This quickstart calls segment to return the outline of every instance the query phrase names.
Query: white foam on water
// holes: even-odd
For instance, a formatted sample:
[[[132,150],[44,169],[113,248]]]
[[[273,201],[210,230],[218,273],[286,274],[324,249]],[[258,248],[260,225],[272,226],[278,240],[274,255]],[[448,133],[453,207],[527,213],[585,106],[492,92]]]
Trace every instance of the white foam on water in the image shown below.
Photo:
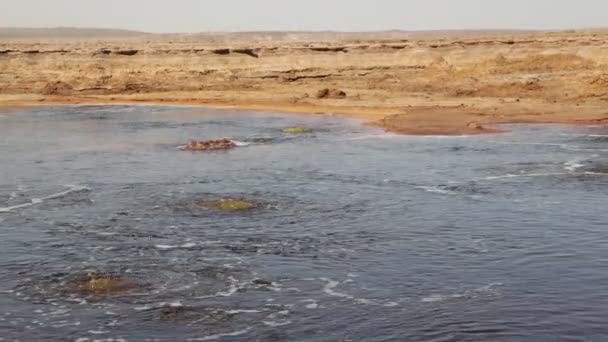
[[[423,190],[427,192],[433,193],[444,194],[454,195],[457,193],[456,192],[440,188],[441,187],[435,186],[416,186],[415,188]]]
[[[355,298],[351,295],[344,293],[338,292],[334,290],[340,283],[341,282],[336,281],[326,278],[319,278],[323,281],[327,283],[323,288],[323,292],[330,296],[345,298],[349,299],[353,299]]]
[[[111,331],[105,330],[90,330],[87,332],[93,335],[100,335],[109,333]]]
[[[305,305],[305,308],[310,309],[315,309],[319,308],[319,305],[316,300],[312,299],[308,299],[303,301],[309,303]]]
[[[573,146],[568,144],[552,143],[544,143],[522,142],[518,142],[498,141],[489,140],[485,142],[503,145],[518,145],[539,146],[543,146],[558,147],[566,149],[578,148],[578,146]]]
[[[71,322],[64,320],[57,322],[54,324],[49,325],[54,328],[61,328],[68,327],[72,326],[77,327],[81,325],[81,322],[77,321],[75,322]]]
[[[251,143],[239,141],[233,140],[230,141],[235,144],[237,146],[242,147],[251,145]]]
[[[147,304],[143,306],[137,307],[134,308],[135,311],[139,311],[139,312],[143,311],[147,311],[158,308],[167,307],[165,306],[176,308],[185,306],[179,301],[174,301],[176,302],[161,302],[157,304],[153,305]]]
[[[605,173],[589,172],[591,171],[587,172],[584,172],[584,174],[591,175],[597,175],[604,176],[608,176],[608,174],[606,173]]]
[[[229,297],[233,295],[238,292],[239,288],[239,287],[244,285],[244,283],[239,283],[238,280],[233,277],[229,277],[230,284],[227,290],[225,291],[221,291],[217,292],[213,295],[211,295],[196,297],[196,299],[204,299],[218,297]]]
[[[509,174],[498,176],[491,176],[483,178],[481,179],[484,180],[496,180],[513,178],[524,177],[539,177],[552,176],[567,175],[571,175],[571,173],[538,173],[536,174]]]
[[[433,294],[422,298],[420,302],[429,303],[433,303],[446,301],[454,299],[467,298],[473,298],[477,297],[481,295],[492,296],[500,294],[496,288],[504,285],[504,283],[500,283],[491,283],[487,285],[479,287],[471,291],[467,291],[463,293],[452,294],[448,295],[442,294]]]
[[[180,247],[178,246],[166,245],[155,245],[156,248],[163,250],[167,250],[176,249]]]
[[[564,168],[566,171],[573,172],[577,172],[575,171],[581,168],[584,167],[584,164],[581,164],[579,160],[574,160],[570,161],[568,161],[564,164]]]
[[[280,320],[276,321],[262,321],[263,324],[268,326],[271,327],[279,327],[288,325],[292,323],[292,321],[288,320]]]
[[[72,193],[81,191],[90,190],[90,188],[82,186],[78,186],[70,185],[68,190],[40,198],[35,198],[31,199],[29,203],[26,203],[9,207],[0,208],[0,213],[4,213],[23,208],[31,206],[42,203],[47,200],[56,199],[67,195]]]
[[[147,311],[151,310],[155,308],[156,307],[151,305],[145,304],[147,305],[136,307],[134,309],[135,311],[139,311],[139,312],[143,311]]]
[[[228,314],[247,314],[260,313],[263,311],[255,310],[247,310],[243,309],[241,310],[229,310],[225,312]]]
[[[399,304],[395,302],[381,303],[375,302],[377,301],[362,298],[358,298],[352,295],[346,293],[340,292],[333,290],[341,283],[327,278],[321,278],[319,279],[327,283],[323,288],[323,292],[330,296],[344,298],[352,300],[357,303],[361,304],[370,305],[375,305],[385,307],[393,307]]]
[[[430,303],[441,302],[451,299],[461,298],[465,296],[464,295],[458,294],[450,295],[435,294],[428,296],[421,299],[422,302],[426,303]]]
[[[193,338],[187,340],[189,341],[208,341],[217,340],[226,337],[234,337],[243,335],[247,333],[253,329],[249,326],[248,328],[228,333],[225,333],[207,336],[200,338]]]
[[[160,303],[160,306],[178,307],[182,307],[184,306],[180,301],[177,301],[173,302],[164,302]]]
[[[198,246],[196,245],[198,244],[190,242],[192,243],[187,243],[180,245],[165,245],[159,244],[161,245],[155,245],[155,248],[159,249],[164,250],[181,249],[179,248],[187,249],[192,248]]]

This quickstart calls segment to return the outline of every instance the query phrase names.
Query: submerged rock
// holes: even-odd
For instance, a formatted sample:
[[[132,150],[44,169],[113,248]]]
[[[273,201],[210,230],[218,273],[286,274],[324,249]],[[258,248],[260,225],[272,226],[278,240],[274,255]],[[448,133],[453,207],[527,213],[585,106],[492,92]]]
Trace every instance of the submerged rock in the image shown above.
[[[274,142],[275,140],[275,138],[269,137],[256,137],[258,138],[254,138],[250,139],[250,142],[257,144],[269,144]]]
[[[52,291],[67,294],[100,295],[113,295],[125,292],[135,287],[135,283],[127,279],[117,276],[101,274],[88,274],[86,275],[77,277],[64,281],[52,286]]]
[[[593,168],[592,168],[588,170],[588,172],[600,174],[608,174],[608,166],[598,166]]]
[[[231,149],[237,147],[237,144],[232,141],[228,139],[219,139],[221,140],[198,141],[193,140],[185,145],[180,147],[181,150],[194,151],[211,151],[226,150]]]
[[[272,282],[268,280],[262,279],[256,279],[251,282],[256,285],[267,286],[271,286],[272,284]]]
[[[217,311],[211,312],[207,317],[212,320],[219,322],[228,321],[232,319],[236,316],[236,315],[237,314],[219,310]]]
[[[237,199],[227,198],[223,199],[204,201],[197,203],[197,205],[206,209],[209,209],[221,212],[240,212],[247,211],[258,208],[258,204],[242,199]]]
[[[295,134],[300,134],[309,133],[313,131],[309,128],[303,127],[290,127],[282,130],[284,133]]]
[[[191,318],[195,313],[194,308],[185,306],[165,305],[160,308],[159,312],[159,316],[160,320],[165,321],[172,321]]]

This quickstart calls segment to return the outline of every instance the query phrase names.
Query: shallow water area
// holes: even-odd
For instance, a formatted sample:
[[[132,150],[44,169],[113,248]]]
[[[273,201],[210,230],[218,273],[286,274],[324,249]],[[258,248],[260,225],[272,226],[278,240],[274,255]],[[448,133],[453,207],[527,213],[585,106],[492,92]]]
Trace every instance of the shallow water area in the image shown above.
[[[257,113],[247,114],[207,109],[141,106],[77,106],[27,109],[1,118],[0,138],[0,339],[30,341],[321,341],[599,341],[608,336],[608,276],[606,272],[608,180],[608,128],[588,127],[508,125],[509,133],[468,137],[416,137],[387,134],[345,118]],[[56,290],[60,285],[88,274],[107,274],[134,285],[117,293]],[[235,149],[218,153],[185,152],[175,148],[190,139],[209,140],[224,138],[239,142]],[[194,208],[200,200],[248,199],[264,205],[256,209],[228,213]],[[288,134],[286,127],[309,127],[307,134]]]

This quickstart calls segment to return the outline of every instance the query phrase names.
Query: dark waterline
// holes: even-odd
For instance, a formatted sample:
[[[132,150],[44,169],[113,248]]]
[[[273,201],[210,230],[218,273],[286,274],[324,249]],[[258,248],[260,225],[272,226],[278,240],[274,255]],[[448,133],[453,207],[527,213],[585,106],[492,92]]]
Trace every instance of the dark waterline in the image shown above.
[[[389,135],[346,119],[294,115],[246,114],[191,108],[112,106],[38,108],[0,115],[0,341],[536,341],[605,341],[608,337],[608,191],[608,129],[600,127],[534,126],[512,125],[508,134],[467,137],[413,137]],[[138,287],[111,297],[48,290],[55,285],[90,272],[109,274],[132,280]],[[231,214],[192,209],[190,204],[202,198],[247,198],[264,204],[251,212]],[[217,153],[179,152],[175,147],[191,139],[213,139],[229,137],[243,144],[235,150]],[[310,126],[314,133],[296,135],[282,132],[283,127]],[[168,318],[163,308],[181,308]]]

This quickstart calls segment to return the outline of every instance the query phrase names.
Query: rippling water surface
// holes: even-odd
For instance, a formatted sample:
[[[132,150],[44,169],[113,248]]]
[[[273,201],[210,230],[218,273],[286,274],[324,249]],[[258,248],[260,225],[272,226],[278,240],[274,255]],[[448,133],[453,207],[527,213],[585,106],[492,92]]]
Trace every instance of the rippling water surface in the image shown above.
[[[410,137],[389,135],[346,119],[292,115],[244,114],[202,109],[157,107],[87,107],[34,108],[0,116],[0,341],[562,341],[604,341],[608,340],[608,129],[598,127],[510,126],[511,133],[473,137]],[[126,279],[137,285],[120,293],[102,296],[57,289],[70,280],[93,272]],[[192,206],[196,201],[224,197],[243,198],[261,203],[257,209],[241,213],[217,213]],[[229,137],[245,145],[227,152],[197,153],[178,151],[175,147],[190,139],[210,139]],[[293,135],[281,131],[290,126],[310,126],[312,133]]]

